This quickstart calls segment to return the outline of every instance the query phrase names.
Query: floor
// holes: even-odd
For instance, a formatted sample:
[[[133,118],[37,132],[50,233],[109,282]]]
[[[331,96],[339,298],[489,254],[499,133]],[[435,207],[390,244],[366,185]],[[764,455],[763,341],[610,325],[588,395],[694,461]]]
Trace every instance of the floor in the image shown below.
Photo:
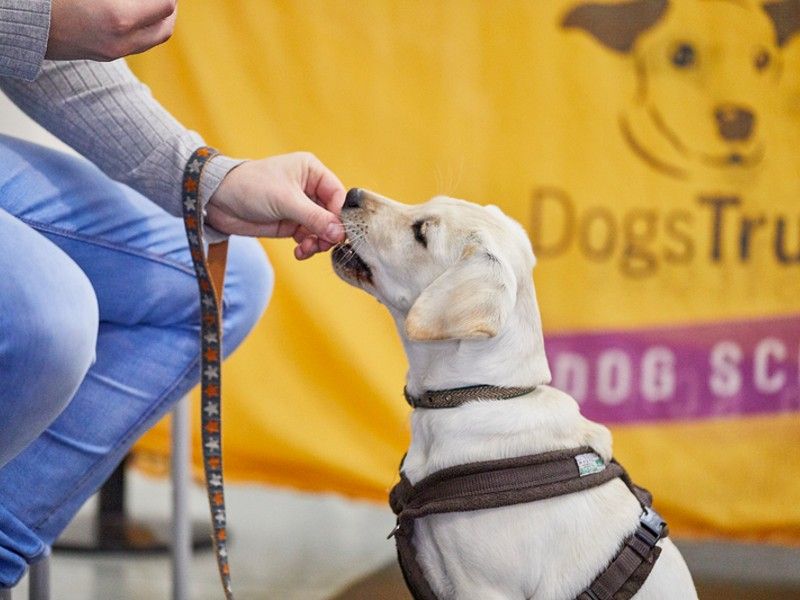
[[[260,487],[230,485],[227,490],[231,543],[231,568],[237,600],[410,600],[394,562],[394,546],[385,538],[394,523],[388,508],[368,503],[349,501],[335,495],[312,495]],[[696,579],[702,600],[800,600],[800,549],[747,545],[694,543],[678,542]],[[170,569],[168,556],[111,556],[96,558],[56,551],[52,563],[53,600],[166,600],[170,598]],[[130,513],[163,529],[168,528],[169,486],[134,473],[128,477]],[[207,551],[195,554],[192,567],[191,600],[220,599],[219,585],[212,554]],[[191,508],[198,524],[205,523],[207,506],[201,489],[192,489]],[[87,523],[94,507],[86,506],[77,523]],[[14,600],[26,600],[25,583],[13,595]]]
[[[748,584],[720,581],[701,581],[697,582],[698,595],[701,600],[797,600],[800,596],[800,587],[788,585],[758,584]],[[411,600],[411,596],[405,591],[401,575],[398,569],[392,564],[360,581],[345,590],[331,600]]]
[[[231,572],[237,600],[320,600],[329,598],[355,580],[380,568],[393,558],[393,548],[385,538],[394,523],[389,510],[370,503],[347,501],[334,495],[313,495],[261,487],[226,485],[226,501],[229,519]],[[55,550],[51,566],[52,600],[153,600],[170,598],[170,562],[167,554],[150,557],[123,555],[97,558]],[[168,483],[149,479],[133,472],[127,479],[130,514],[163,529],[168,529],[170,497]],[[192,566],[191,600],[219,600],[222,591],[211,551],[195,553]],[[207,501],[198,486],[192,490],[191,509],[194,520],[203,525],[207,519]],[[95,507],[87,505],[75,522],[86,524]],[[26,592],[15,592],[12,600],[26,600]],[[24,582],[18,587],[28,590]]]

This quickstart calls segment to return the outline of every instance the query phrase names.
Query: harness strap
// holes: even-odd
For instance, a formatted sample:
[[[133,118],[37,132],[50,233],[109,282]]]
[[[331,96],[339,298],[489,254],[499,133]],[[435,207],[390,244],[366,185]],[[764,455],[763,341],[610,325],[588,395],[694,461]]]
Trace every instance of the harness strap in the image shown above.
[[[645,508],[636,531],[626,539],[623,546],[603,572],[599,574],[586,590],[579,595],[576,600],[613,600],[632,597],[641,586],[653,567],[662,550],[655,544],[667,534],[667,525],[656,512],[650,508]]]
[[[209,244],[207,254],[203,237],[203,212],[199,197],[200,178],[203,168],[209,159],[216,155],[217,151],[208,147],[201,147],[193,153],[185,167],[182,184],[183,198],[183,219],[200,293],[201,323],[201,414],[203,458],[207,493],[212,519],[215,556],[226,600],[233,600],[228,562],[226,520],[222,466],[221,427],[221,371],[222,349],[222,296],[228,244],[227,240],[214,244]]]
[[[478,462],[446,468],[432,474],[413,485],[402,473],[400,483],[393,488],[390,494],[390,504],[394,512],[404,521],[436,513],[469,511],[534,501],[584,490],[621,476],[625,472],[616,461],[605,465],[600,457],[589,446],[513,458]]]
[[[650,572],[660,552],[656,544],[667,532],[665,522],[650,508],[651,498],[649,492],[634,485],[624,468],[613,460],[607,466],[589,446],[515,458],[479,462],[450,467],[434,473],[412,485],[402,472],[400,481],[391,491],[389,501],[393,511],[398,517],[397,525],[389,537],[395,536],[399,561],[407,584],[415,600],[437,600],[416,558],[416,550],[413,543],[414,519],[434,514],[478,510],[525,503],[572,493],[598,486],[617,477],[621,479],[636,497],[644,511],[636,532],[624,541],[622,548],[607,567],[578,598],[578,600],[618,600],[632,596]],[[625,596],[626,586],[632,591]]]

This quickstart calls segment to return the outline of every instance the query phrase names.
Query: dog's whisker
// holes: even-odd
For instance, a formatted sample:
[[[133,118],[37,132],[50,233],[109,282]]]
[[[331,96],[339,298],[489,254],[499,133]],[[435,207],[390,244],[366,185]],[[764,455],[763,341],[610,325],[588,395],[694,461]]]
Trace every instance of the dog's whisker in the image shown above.
[[[359,233],[358,235],[352,236],[348,236],[347,241],[347,245],[352,249],[356,251],[367,243],[365,233]]]
[[[362,237],[354,243],[351,241],[338,245],[337,247],[341,248],[342,253],[334,257],[334,264],[340,267],[345,266],[354,256],[358,256],[357,253],[358,248],[363,247],[365,243]]]
[[[365,246],[367,243],[366,239],[363,237],[358,239],[350,241],[350,246],[356,251],[361,248]]]
[[[437,165],[435,171],[436,186],[437,194],[443,194],[446,192],[443,188],[443,179],[440,165]]]
[[[465,170],[465,158],[461,156],[457,165],[449,162],[446,167],[438,164],[435,170],[435,178],[437,194],[442,195],[452,195],[460,184]]]
[[[348,236],[348,241],[350,244],[354,244],[361,243],[365,240],[366,235],[364,234],[358,234],[360,235],[352,236]]]
[[[452,187],[451,189],[454,193],[462,181],[465,168],[465,160],[462,154],[459,161],[457,173],[455,173],[452,183]]]

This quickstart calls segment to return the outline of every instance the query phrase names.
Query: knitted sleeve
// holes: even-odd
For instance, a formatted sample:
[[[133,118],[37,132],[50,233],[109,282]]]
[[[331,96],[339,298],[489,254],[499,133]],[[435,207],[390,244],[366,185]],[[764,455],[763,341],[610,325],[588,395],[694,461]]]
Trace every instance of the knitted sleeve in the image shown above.
[[[41,125],[95,164],[111,177],[132,187],[176,216],[181,214],[181,182],[183,167],[193,151],[204,143],[200,135],[185,128],[152,97],[149,89],[134,76],[123,60],[105,63],[90,61],[45,61],[41,63],[38,75],[32,82],[20,78],[0,77],[0,87],[14,103]],[[204,171],[200,193],[201,200],[207,202],[227,172],[241,162],[224,156],[218,156],[209,162]]]
[[[29,81],[34,79],[38,73],[45,55],[48,38],[50,18],[50,0],[0,0],[0,77],[14,77]]]

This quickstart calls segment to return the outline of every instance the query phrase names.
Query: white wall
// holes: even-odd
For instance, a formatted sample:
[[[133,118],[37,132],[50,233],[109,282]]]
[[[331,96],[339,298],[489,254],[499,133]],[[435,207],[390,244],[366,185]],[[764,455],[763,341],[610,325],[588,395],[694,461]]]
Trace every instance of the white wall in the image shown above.
[[[1,91],[0,93],[0,133],[29,140],[44,145],[74,153],[73,150],[52,135],[36,123],[15,106]]]

